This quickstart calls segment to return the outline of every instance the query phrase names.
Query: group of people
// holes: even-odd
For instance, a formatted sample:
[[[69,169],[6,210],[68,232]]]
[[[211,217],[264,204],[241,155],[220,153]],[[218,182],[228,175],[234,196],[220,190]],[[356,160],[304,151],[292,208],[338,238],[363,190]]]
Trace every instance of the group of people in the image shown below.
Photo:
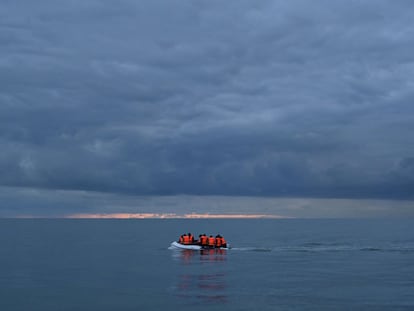
[[[227,243],[225,239],[219,234],[217,234],[214,238],[212,235],[208,236],[205,234],[200,234],[198,240],[195,240],[194,236],[190,233],[186,234],[181,235],[178,242],[185,245],[199,245],[206,248],[225,248],[227,247]]]

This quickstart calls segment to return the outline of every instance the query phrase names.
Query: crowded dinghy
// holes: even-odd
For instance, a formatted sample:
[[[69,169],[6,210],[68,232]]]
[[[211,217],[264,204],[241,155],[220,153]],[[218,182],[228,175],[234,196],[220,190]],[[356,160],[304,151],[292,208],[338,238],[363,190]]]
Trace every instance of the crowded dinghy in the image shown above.
[[[215,237],[211,235],[209,237],[205,234],[200,234],[198,240],[194,239],[194,236],[190,233],[184,234],[180,236],[178,240],[171,243],[171,248],[184,249],[192,250],[215,249],[228,249],[229,247],[228,243],[222,236],[218,234]]]

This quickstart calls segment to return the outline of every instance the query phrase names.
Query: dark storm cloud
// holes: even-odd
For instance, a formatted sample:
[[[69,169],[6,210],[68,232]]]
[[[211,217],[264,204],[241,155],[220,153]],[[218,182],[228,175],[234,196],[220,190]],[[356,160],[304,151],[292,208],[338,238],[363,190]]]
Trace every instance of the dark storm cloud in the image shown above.
[[[202,194],[276,196],[412,198],[414,186],[413,158],[414,100],[414,25],[412,21],[413,3],[408,1],[227,1],[2,1],[0,15],[0,185],[7,186],[145,194]]]

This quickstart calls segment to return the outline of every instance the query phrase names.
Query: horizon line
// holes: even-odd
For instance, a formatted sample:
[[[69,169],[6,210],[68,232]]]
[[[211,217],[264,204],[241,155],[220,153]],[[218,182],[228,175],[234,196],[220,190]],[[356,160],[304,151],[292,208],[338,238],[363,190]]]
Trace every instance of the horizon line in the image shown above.
[[[291,217],[278,215],[266,214],[221,214],[199,213],[188,213],[184,214],[168,213],[83,213],[74,214],[59,216],[46,216],[24,215],[13,217],[11,218],[28,219],[37,219],[41,218],[60,219],[278,219],[293,218]]]

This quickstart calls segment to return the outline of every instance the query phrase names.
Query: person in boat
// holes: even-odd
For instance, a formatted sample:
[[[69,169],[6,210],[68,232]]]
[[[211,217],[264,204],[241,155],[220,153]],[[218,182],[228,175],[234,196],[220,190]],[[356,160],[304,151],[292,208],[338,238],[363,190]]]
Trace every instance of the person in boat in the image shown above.
[[[223,238],[225,237],[220,236],[220,243],[222,248],[227,248],[227,243],[225,239]]]
[[[227,243],[225,239],[223,238],[225,237],[221,237],[221,247],[223,248],[227,248]]]
[[[183,244],[187,245],[190,244],[190,239],[189,235],[185,234],[183,234],[182,237],[182,239],[180,243]]]
[[[190,233],[188,233],[189,241],[188,245],[189,244],[193,244],[194,242],[194,236]]]
[[[202,233],[199,237],[199,245],[203,246],[201,247],[206,247],[208,244],[208,238],[205,233],[203,235]]]
[[[201,246],[206,247],[208,246],[208,238],[206,234],[204,232],[201,236]]]
[[[208,247],[211,248],[215,248],[216,241],[214,237],[211,235],[210,235],[208,239]]]
[[[215,246],[216,248],[220,248],[222,245],[221,241],[222,243],[221,237],[218,233],[215,238]]]
[[[215,237],[215,247],[218,248],[227,248],[227,244],[225,239],[219,234]]]

